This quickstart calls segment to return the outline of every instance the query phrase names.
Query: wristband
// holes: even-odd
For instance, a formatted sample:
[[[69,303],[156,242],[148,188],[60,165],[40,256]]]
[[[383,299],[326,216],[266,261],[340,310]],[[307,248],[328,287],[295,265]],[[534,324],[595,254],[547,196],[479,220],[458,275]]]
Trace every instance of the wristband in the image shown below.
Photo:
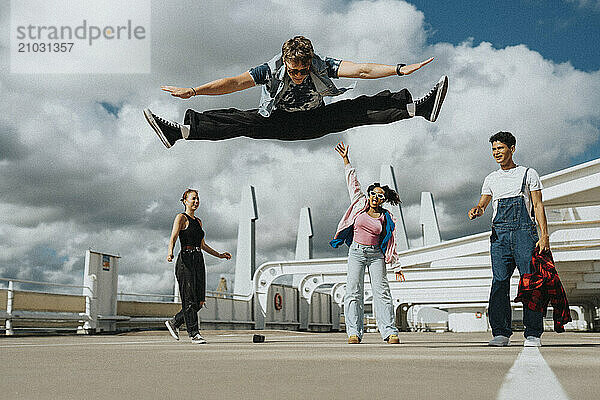
[[[397,64],[396,69],[396,73],[398,76],[402,76],[405,75],[404,73],[400,71],[401,68],[407,64]]]
[[[197,95],[195,90],[192,86],[191,88],[193,92],[193,95],[196,96]]]

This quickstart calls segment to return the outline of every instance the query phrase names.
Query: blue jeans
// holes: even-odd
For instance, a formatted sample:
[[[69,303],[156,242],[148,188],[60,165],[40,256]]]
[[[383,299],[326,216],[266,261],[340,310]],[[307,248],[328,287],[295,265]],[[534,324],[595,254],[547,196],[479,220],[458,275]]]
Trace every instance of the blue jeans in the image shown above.
[[[350,247],[348,258],[346,291],[344,301],[344,311],[347,336],[356,335],[361,339],[364,333],[364,280],[365,268],[368,267],[373,294],[374,309],[380,334],[385,340],[389,335],[399,333],[394,324],[394,312],[391,294],[387,278],[387,272],[383,254],[378,245],[368,246],[353,242]]]
[[[510,287],[510,279],[516,266],[521,274],[532,273],[531,257],[538,237],[535,225],[531,224],[526,224],[511,228],[494,226],[490,240],[491,244],[491,254],[493,278],[489,303],[489,318],[493,336],[503,335],[509,338],[512,334],[512,319],[509,293]],[[541,312],[534,311],[523,306],[523,320],[525,327],[525,337],[531,336],[540,337],[543,332],[543,316]]]

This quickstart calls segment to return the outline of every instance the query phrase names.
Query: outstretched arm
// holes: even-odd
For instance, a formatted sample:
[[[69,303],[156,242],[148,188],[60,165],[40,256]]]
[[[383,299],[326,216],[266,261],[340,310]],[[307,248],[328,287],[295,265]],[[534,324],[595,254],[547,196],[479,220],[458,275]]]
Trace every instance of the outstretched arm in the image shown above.
[[[351,61],[341,61],[338,71],[338,77],[369,79],[374,79],[396,75],[397,75],[397,65],[389,65],[369,63],[355,63]],[[419,69],[433,60],[433,57],[422,62],[403,66],[399,69],[400,75],[407,75]]]
[[[194,96],[195,95],[221,95],[243,90],[255,86],[255,83],[248,71],[240,75],[219,79],[202,85],[198,87],[183,88],[171,86],[161,86],[161,90],[171,93],[172,96],[186,99]]]
[[[492,198],[492,196],[485,194],[483,195],[482,195],[479,202],[476,206],[469,210],[468,215],[469,219],[471,219],[471,220],[483,215],[486,208],[489,204]]]

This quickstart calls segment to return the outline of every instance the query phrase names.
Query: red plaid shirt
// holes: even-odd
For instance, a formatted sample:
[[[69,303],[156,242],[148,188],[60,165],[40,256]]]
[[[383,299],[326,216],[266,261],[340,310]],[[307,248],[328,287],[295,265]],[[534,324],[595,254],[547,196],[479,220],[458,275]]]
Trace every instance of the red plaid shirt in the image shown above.
[[[520,302],[531,310],[542,312],[545,316],[549,301],[553,307],[554,330],[559,333],[564,332],[564,325],[572,320],[570,315],[570,311],[567,297],[555,267],[551,252],[547,251],[542,253],[536,248],[533,253],[532,258],[533,270],[533,274],[523,274],[520,279],[517,296],[513,302]]]

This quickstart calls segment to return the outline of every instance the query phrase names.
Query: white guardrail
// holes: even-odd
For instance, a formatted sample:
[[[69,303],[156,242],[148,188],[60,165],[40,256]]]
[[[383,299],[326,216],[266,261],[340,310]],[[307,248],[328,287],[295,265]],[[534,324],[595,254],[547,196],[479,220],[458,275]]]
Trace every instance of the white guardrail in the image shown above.
[[[125,301],[124,297],[132,297],[151,298],[155,298],[168,299],[174,303],[180,303],[180,297],[176,294],[162,294],[142,293],[138,293],[118,292],[118,301]],[[206,297],[222,298],[233,299],[237,299],[241,296],[234,294],[225,292],[211,291],[205,291]]]
[[[24,280],[8,278],[0,278],[0,281],[8,283],[7,294],[7,302],[5,311],[0,311],[0,318],[5,319],[5,335],[14,335],[12,320],[15,319],[27,320],[80,321],[84,323],[84,327],[94,328],[98,318],[96,311],[95,281],[95,275],[92,279],[92,287],[80,285],[61,284],[55,283]],[[85,313],[58,312],[45,312],[18,310],[13,309],[15,287],[15,283],[28,284],[52,287],[85,289]],[[18,290],[22,292],[40,293],[41,292],[26,290]]]

